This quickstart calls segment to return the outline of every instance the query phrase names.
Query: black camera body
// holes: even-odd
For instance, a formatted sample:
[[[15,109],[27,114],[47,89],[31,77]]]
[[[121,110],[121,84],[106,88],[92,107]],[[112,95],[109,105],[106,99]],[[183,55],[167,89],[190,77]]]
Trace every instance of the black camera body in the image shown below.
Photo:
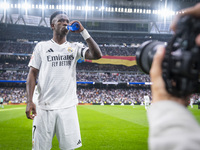
[[[185,97],[193,93],[199,93],[200,73],[200,47],[196,45],[195,40],[198,34],[200,34],[200,19],[195,18],[190,16],[185,16],[180,18],[177,24],[176,31],[171,40],[167,43],[166,48],[165,56],[162,65],[162,71],[163,78],[165,82],[167,91],[171,94],[177,97]],[[153,60],[154,55],[157,51],[157,47],[161,45],[165,46],[165,42],[155,41],[147,41],[143,43],[139,47],[136,52],[136,60],[138,65],[142,71],[148,74]]]

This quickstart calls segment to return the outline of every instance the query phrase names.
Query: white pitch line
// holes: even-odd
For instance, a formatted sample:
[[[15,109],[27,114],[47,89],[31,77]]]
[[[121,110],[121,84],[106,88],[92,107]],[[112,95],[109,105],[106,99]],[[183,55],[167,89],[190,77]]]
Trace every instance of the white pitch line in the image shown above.
[[[16,108],[6,109],[0,109],[0,111],[6,111],[19,109],[26,109],[23,107],[18,107],[20,108]]]

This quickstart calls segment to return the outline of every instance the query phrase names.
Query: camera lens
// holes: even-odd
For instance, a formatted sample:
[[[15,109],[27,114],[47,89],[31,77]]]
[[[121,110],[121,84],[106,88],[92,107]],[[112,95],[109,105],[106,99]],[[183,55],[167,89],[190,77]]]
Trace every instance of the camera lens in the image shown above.
[[[136,58],[137,64],[142,71],[147,74],[149,74],[150,69],[152,64],[153,58],[157,50],[158,46],[162,45],[163,46],[165,45],[164,42],[156,41],[149,40],[151,41],[147,41],[141,44],[138,48],[136,52]]]

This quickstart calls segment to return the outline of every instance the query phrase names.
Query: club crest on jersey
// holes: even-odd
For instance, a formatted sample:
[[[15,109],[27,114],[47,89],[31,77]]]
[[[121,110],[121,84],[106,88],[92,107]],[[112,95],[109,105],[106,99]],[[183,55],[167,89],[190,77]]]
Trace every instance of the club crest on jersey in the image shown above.
[[[71,53],[71,52],[75,51],[70,47],[66,50]]]

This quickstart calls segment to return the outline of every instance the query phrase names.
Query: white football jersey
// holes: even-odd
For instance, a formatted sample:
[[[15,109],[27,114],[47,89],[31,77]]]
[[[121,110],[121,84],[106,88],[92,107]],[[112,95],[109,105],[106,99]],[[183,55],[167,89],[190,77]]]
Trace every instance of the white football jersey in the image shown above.
[[[70,107],[76,105],[78,102],[76,91],[77,88],[76,83],[76,68],[77,60],[85,57],[85,53],[88,49],[88,47],[85,47],[84,44],[78,43],[77,42],[73,43],[66,42],[60,45],[51,39],[51,40],[43,42],[39,42],[36,46],[34,50],[30,61],[28,66],[34,67],[39,70],[38,81],[37,86],[39,94],[38,99],[38,106],[42,109],[48,110],[64,108]]]
[[[150,101],[150,100],[149,96],[144,96],[144,99],[145,103],[149,103]]]
[[[194,103],[194,99],[192,97],[190,100],[190,103]]]

